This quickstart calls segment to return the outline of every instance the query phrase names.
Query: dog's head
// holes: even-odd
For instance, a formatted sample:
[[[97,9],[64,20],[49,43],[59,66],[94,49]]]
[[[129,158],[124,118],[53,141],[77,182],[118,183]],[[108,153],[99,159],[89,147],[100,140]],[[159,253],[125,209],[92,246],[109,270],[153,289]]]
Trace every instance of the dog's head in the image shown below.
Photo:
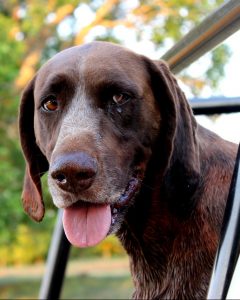
[[[23,94],[20,109],[20,134],[22,147],[27,164],[23,192],[23,204],[26,211],[32,218],[38,221],[42,219],[44,212],[41,189],[40,176],[48,170],[48,182],[53,201],[57,207],[64,208],[64,225],[66,234],[73,244],[80,246],[94,245],[101,240],[110,232],[114,232],[118,230],[130,205],[132,205],[144,179],[149,162],[154,155],[155,169],[162,174],[168,166],[175,150],[175,156],[180,157],[187,171],[198,168],[195,158],[195,140],[194,129],[196,125],[184,96],[164,62],[155,62],[113,44],[101,42],[95,42],[84,46],[70,48],[59,53],[43,66],[26,88]]]

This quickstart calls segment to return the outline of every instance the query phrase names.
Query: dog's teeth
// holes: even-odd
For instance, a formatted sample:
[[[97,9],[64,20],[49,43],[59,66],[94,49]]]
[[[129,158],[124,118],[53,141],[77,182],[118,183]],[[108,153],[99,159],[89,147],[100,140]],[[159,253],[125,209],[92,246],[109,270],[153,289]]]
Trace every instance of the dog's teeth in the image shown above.
[[[117,208],[113,208],[113,212],[115,215],[118,211]]]
[[[115,224],[115,220],[116,219],[112,218],[111,223],[113,226]]]

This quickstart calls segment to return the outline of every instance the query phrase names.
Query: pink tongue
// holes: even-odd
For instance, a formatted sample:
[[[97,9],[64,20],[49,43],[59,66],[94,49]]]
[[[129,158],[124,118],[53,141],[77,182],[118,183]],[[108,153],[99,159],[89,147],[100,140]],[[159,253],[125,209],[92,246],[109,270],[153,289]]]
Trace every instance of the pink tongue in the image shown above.
[[[63,217],[63,225],[65,233],[70,243],[78,247],[84,247],[93,246],[97,244],[103,240],[106,236],[110,228],[111,222],[111,212],[110,205],[96,205],[80,206],[74,205],[64,210]]]

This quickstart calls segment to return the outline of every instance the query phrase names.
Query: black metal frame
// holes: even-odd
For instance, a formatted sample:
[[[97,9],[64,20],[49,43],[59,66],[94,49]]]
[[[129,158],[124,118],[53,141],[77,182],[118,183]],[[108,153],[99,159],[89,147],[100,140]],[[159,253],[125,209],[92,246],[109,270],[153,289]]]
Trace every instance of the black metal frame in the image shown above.
[[[42,282],[39,295],[39,299],[59,299],[64,279],[65,271],[71,246],[66,237],[63,229],[62,222],[62,215],[63,213],[61,209],[58,210],[58,215],[49,251],[46,267],[45,275]]]
[[[239,29],[240,27],[240,0],[230,0],[209,16],[198,26],[187,34],[184,38],[165,54],[162,58],[168,62],[173,73],[178,73]],[[208,299],[212,299],[225,298],[235,266],[240,247],[240,235],[237,236],[237,228],[240,228],[240,188],[236,189],[236,183],[240,185],[240,172],[239,163],[240,155],[238,154],[236,165],[228,200],[219,247],[217,254],[212,276],[209,287]],[[40,291],[39,299],[59,299],[60,295],[69,253],[71,247],[65,236],[62,225],[62,211],[60,210],[52,239],[47,262],[47,267]],[[196,115],[201,114],[209,115],[219,113],[240,112],[240,98],[229,99],[231,100],[211,98],[210,100],[192,99],[190,103]],[[228,258],[228,263],[227,267],[223,268],[223,263]]]
[[[195,115],[199,115],[201,114],[208,115],[215,114],[230,113],[239,112],[240,110],[240,97],[233,97],[229,98],[223,97],[213,97],[208,99],[200,98],[196,98],[190,99],[190,104],[192,108]]]

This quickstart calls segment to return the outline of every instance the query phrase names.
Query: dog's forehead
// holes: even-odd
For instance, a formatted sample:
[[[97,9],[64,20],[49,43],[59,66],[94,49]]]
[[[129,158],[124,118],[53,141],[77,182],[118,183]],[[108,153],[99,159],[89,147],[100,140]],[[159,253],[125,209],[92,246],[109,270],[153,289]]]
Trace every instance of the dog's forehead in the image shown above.
[[[66,49],[57,54],[44,65],[39,71],[37,76],[36,85],[37,88],[42,90],[44,86],[50,82],[54,77],[58,77],[61,75],[68,77],[73,81],[82,82],[96,81],[100,79],[103,80],[120,76],[124,76],[128,79],[132,79],[135,81],[142,81],[144,76],[144,68],[142,60],[140,56],[120,46],[104,42],[94,42],[82,46],[78,46]],[[140,85],[143,82],[139,82]]]

